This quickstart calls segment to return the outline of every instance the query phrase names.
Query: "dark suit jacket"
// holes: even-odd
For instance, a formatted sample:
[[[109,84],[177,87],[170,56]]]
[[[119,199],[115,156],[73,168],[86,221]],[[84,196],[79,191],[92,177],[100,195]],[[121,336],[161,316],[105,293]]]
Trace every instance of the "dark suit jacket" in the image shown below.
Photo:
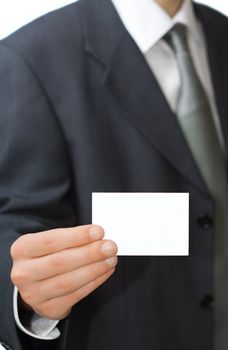
[[[80,350],[194,350],[213,350],[213,229],[214,205],[188,148],[179,126],[143,56],[121,22],[110,0],[78,0],[80,1],[40,18],[1,42],[0,53],[0,239],[0,340],[14,349],[63,349],[67,337],[68,327],[75,337],[75,349]],[[11,260],[9,253],[10,244],[21,234],[54,228],[91,223],[91,195],[92,191],[125,192],[190,192],[190,257],[121,257],[116,272],[108,282],[77,305],[68,319],[62,323],[63,332],[60,340],[44,342],[30,338],[22,334],[15,325],[12,306],[12,295],[13,287],[10,281]],[[204,30],[217,105],[226,145],[228,140],[228,44],[228,23],[225,17],[205,7],[196,5],[195,9]]]

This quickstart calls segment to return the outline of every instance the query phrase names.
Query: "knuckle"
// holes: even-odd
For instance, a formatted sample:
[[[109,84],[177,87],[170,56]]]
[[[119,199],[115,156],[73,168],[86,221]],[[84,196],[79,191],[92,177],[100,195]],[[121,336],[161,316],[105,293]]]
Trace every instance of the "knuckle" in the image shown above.
[[[25,237],[24,236],[20,236],[11,246],[10,250],[11,256],[12,258],[16,258],[21,255],[22,255],[23,250],[25,241]]]
[[[66,262],[64,258],[59,254],[55,256],[55,255],[52,256],[49,263],[49,266],[52,270],[57,271],[61,270],[65,270]]]
[[[97,270],[95,266],[95,264],[92,264],[88,266],[90,278],[92,281],[95,280],[96,280],[98,273],[97,275]]]
[[[82,288],[84,287],[80,288],[73,293],[73,297],[72,294],[66,296],[66,301],[69,306],[70,304],[70,307],[73,307],[75,305],[86,296],[83,289],[85,288]]]
[[[90,287],[92,291],[96,290],[99,285],[100,285],[99,278],[97,275],[91,282],[90,285]]]
[[[17,245],[15,241],[11,246],[10,250],[10,254],[12,258],[15,258],[17,254]]]
[[[26,270],[21,267],[13,267],[12,271],[11,272],[11,279],[13,283],[14,284],[18,286],[23,284],[28,280],[28,276]]]
[[[71,279],[66,275],[65,277],[65,275],[61,277],[58,282],[58,287],[61,292],[63,292],[63,293],[68,291],[72,289],[73,287],[73,283]]]
[[[85,248],[85,254],[86,260],[90,263],[94,262],[95,260],[94,246],[92,245],[91,245]]]
[[[54,237],[54,236],[47,235],[46,237],[44,234],[43,242],[44,246],[45,246],[51,251],[53,251],[55,249],[56,245],[56,241]]]
[[[33,289],[32,289],[31,288],[24,290],[20,290],[20,293],[21,297],[25,303],[31,306],[35,305],[36,301],[36,291],[35,293]]]

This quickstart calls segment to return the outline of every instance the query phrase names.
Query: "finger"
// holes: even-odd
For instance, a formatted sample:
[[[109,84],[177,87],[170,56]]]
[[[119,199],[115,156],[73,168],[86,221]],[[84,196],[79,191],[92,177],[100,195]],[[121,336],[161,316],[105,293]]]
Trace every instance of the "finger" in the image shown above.
[[[34,284],[32,289],[28,289],[27,291],[20,290],[22,296],[25,302],[31,305],[35,304],[39,304],[50,299],[60,297],[72,293],[98,278],[107,272],[115,267],[117,263],[117,257],[111,257],[104,261],[99,262],[89,265],[80,268],[61,275],[55,276],[49,279]]]
[[[38,308],[34,309],[34,311],[44,317],[49,318],[55,320],[60,320],[67,316],[70,310],[74,305],[87,296],[105,282],[112,275],[116,268],[113,268],[86,285],[70,294],[64,296],[51,299],[40,304]]]
[[[23,270],[23,274],[27,277],[27,281],[23,281],[23,283],[42,280],[45,279],[74,270],[81,267],[103,260],[108,257],[116,255],[117,251],[117,247],[115,243],[111,241],[107,240],[99,240],[99,241],[75,248],[65,249],[65,250],[56,252],[52,254],[41,257],[36,258],[31,261],[23,262],[23,266],[21,263],[21,269]]]
[[[13,258],[31,258],[43,256],[51,254],[55,252],[74,247],[78,247],[103,238],[104,234],[104,229],[97,225],[83,225],[75,227],[67,228],[63,228],[46,231],[41,232],[33,234],[27,234],[22,236],[16,241],[14,243],[11,248],[11,254]]]

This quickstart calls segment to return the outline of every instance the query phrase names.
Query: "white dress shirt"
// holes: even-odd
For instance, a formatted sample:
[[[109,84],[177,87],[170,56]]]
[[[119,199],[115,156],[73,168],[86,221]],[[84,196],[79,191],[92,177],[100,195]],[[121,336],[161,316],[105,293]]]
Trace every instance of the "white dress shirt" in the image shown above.
[[[185,0],[176,15],[172,19],[154,0],[112,0],[122,22],[144,56],[150,68],[154,74],[172,110],[175,112],[177,103],[178,94],[181,82],[177,64],[174,52],[162,38],[176,23],[181,23],[187,26],[188,41],[190,50],[196,70],[210,102],[216,126],[221,143],[223,146],[223,140],[216,108],[214,95],[207,57],[203,33],[202,29],[195,16],[191,0]],[[55,339],[61,334],[56,326],[58,322],[42,318],[35,314],[33,316],[30,329],[26,329],[21,323],[17,305],[17,290],[15,287],[14,296],[14,307],[15,321],[22,331],[36,338],[43,339]]]

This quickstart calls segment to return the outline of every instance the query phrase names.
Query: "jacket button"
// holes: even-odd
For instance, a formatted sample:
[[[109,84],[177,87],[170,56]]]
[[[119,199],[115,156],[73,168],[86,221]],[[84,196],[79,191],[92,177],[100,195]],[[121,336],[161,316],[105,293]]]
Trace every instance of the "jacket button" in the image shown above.
[[[199,217],[197,221],[198,221],[198,224],[202,229],[207,230],[213,227],[213,221],[211,217],[210,219],[210,217],[206,215],[204,216]]]
[[[200,303],[203,308],[211,308],[213,305],[214,299],[212,295],[210,294],[206,294],[203,298]]]

